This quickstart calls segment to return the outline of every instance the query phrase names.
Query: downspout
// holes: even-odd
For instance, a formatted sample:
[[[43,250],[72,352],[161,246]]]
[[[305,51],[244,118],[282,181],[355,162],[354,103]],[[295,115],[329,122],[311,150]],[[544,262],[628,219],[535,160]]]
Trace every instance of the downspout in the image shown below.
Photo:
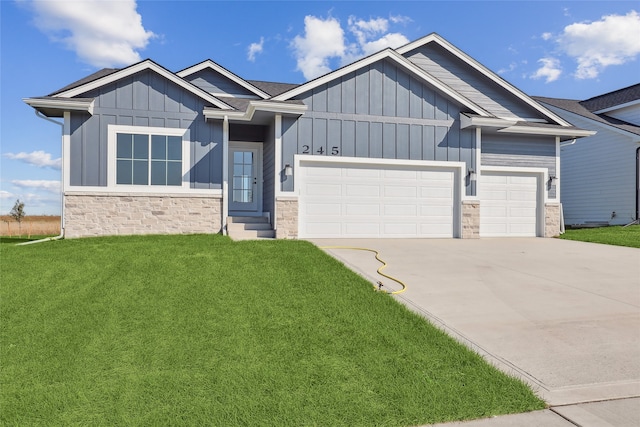
[[[62,239],[64,235],[64,174],[64,123],[61,123],[46,116],[36,109],[35,112],[38,117],[60,126],[61,128],[61,175],[60,202],[61,206],[60,233],[58,236],[16,244],[19,245],[26,245]]]
[[[636,204],[635,221],[638,222],[640,221],[640,146],[636,151]]]

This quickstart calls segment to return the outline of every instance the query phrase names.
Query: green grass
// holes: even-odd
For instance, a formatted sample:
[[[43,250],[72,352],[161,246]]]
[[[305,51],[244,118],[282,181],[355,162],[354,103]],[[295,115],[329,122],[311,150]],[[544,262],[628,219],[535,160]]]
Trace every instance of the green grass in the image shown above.
[[[25,246],[2,245],[0,304],[0,425],[21,426],[125,425],[298,426],[407,426],[535,410],[546,406],[523,383],[506,376],[383,293],[375,292],[370,284],[309,243],[301,241],[232,242],[225,237],[200,235],[97,238],[55,241]]]
[[[617,226],[594,228],[572,229],[567,230],[560,238],[564,239],[613,245],[640,248],[640,225],[633,225],[627,227]]]

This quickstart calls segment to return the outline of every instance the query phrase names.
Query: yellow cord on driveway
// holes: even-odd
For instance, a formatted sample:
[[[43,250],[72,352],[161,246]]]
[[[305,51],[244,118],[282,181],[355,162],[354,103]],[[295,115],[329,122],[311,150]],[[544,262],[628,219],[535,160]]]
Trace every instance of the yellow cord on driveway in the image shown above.
[[[380,288],[383,286],[382,282],[378,282],[379,286],[377,290],[385,292],[389,294],[398,294],[404,292],[406,289],[406,284],[400,280],[394,277],[384,273],[381,271],[387,267],[387,263],[380,258],[378,251],[372,249],[366,248],[343,246],[324,246],[319,249],[340,249],[355,250],[366,251],[371,252],[375,254],[375,258],[383,265],[377,269],[377,273],[382,276],[387,278],[399,284],[402,288],[396,291],[384,291]]]

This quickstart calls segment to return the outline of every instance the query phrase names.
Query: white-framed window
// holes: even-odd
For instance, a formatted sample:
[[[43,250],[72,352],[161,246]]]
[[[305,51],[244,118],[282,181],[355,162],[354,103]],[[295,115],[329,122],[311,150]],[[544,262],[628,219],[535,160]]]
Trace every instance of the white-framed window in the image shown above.
[[[109,160],[108,181],[110,186],[142,189],[152,187],[188,187],[189,183],[188,175],[189,141],[185,139],[186,129],[108,125],[108,140]]]

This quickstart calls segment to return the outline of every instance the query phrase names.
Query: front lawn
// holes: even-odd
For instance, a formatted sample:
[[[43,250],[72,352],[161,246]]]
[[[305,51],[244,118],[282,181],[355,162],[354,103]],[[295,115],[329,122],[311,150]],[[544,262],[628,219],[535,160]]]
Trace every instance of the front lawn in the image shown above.
[[[564,239],[613,245],[640,248],[640,225],[632,225],[627,227],[617,226],[595,228],[569,229],[560,237]]]
[[[535,410],[545,406],[523,383],[504,375],[385,294],[373,291],[373,286],[306,241],[232,242],[225,237],[200,235],[97,238],[55,241],[25,246],[2,245],[0,304],[0,424],[21,426],[120,425],[303,426],[407,426]]]

